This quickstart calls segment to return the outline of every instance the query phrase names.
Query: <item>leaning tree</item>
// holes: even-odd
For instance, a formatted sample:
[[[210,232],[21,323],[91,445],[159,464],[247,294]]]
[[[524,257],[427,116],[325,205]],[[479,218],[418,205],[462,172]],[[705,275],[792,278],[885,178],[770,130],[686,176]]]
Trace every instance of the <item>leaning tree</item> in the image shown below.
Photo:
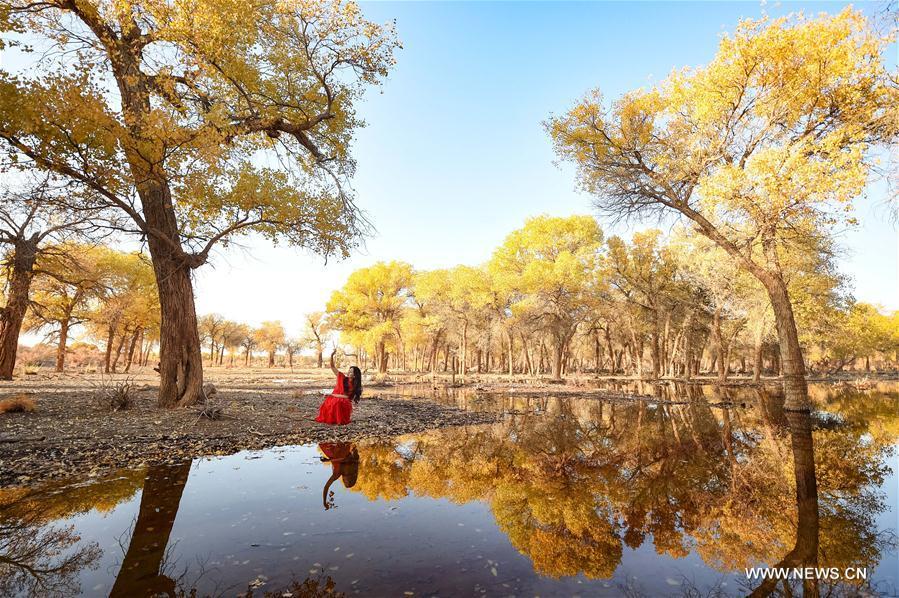
[[[560,157],[576,163],[582,188],[596,196],[596,207],[615,216],[678,214],[692,221],[696,231],[714,241],[737,265],[750,273],[765,287],[773,308],[780,345],[786,408],[798,410],[809,409],[804,364],[791,299],[781,263],[785,251],[811,245],[837,222],[845,221],[854,198],[863,193],[871,171],[876,168],[875,145],[895,141],[899,127],[897,84],[885,67],[883,55],[891,39],[878,34],[861,14],[848,8],[838,15],[806,19],[800,16],[742,22],[733,35],[723,37],[714,60],[701,69],[676,71],[659,85],[630,92],[608,108],[597,91],[585,98],[568,112],[546,123]]]
[[[90,187],[132,220],[132,230],[146,240],[157,280],[161,310],[159,404],[165,406],[187,405],[201,397],[202,364],[191,272],[206,262],[214,246],[247,233],[304,247],[322,255],[346,256],[366,227],[346,184],[354,169],[349,143],[361,122],[353,107],[363,92],[386,77],[397,44],[393,28],[367,22],[355,4],[338,0],[261,0],[250,5],[238,0],[118,0],[0,0],[0,24],[9,57],[0,73],[0,136],[16,156]],[[39,62],[27,50],[40,51]]]

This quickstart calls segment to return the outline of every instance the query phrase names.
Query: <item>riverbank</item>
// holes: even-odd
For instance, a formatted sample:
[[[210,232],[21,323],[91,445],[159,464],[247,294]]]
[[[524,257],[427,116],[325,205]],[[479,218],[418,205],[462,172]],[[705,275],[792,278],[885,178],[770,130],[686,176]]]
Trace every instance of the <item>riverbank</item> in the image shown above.
[[[201,456],[230,454],[239,451],[313,442],[379,439],[444,427],[490,423],[503,417],[495,408],[459,410],[460,395],[480,397],[571,397],[626,401],[643,400],[664,403],[682,402],[703,397],[715,404],[727,404],[736,398],[730,394],[740,388],[755,387],[778,391],[779,379],[765,377],[759,384],[745,378],[734,378],[724,387],[716,386],[714,378],[700,377],[685,385],[678,381],[649,382],[614,377],[572,376],[562,382],[496,374],[469,376],[464,384],[443,374],[433,379],[427,374],[391,374],[367,382],[363,400],[354,410],[352,424],[340,427],[319,424],[313,420],[323,396],[334,383],[329,370],[208,368],[205,379],[217,389],[208,403],[208,415],[222,415],[214,420],[200,414],[204,406],[170,410],[155,407],[158,375],[148,367],[137,372],[104,377],[98,374],[37,372],[11,382],[0,382],[0,400],[23,395],[36,403],[34,413],[0,413],[0,486],[31,484],[45,480],[79,474],[98,475],[113,469],[176,462]],[[131,384],[132,405],[127,410],[113,411],[100,394],[125,382]],[[861,390],[891,377],[887,377],[842,377],[825,380],[830,385]]]
[[[104,379],[97,375],[75,375],[36,377],[0,384],[0,399],[24,395],[36,402],[34,412],[0,413],[0,486],[33,484],[45,480],[83,474],[97,476],[114,469],[177,462],[202,456],[225,455],[239,451],[314,442],[377,439],[445,427],[488,423],[498,420],[497,414],[469,412],[425,399],[387,396],[376,387],[367,389],[362,401],[354,408],[352,424],[345,426],[329,426],[313,421],[324,394],[333,381],[322,374],[280,372],[280,378],[268,373],[256,375],[251,372],[206,375],[215,390],[207,405],[172,410],[156,408],[156,389],[153,371]],[[131,407],[113,412],[101,397],[101,393],[127,380],[133,385]],[[208,414],[221,416],[213,420],[199,414],[206,406]]]

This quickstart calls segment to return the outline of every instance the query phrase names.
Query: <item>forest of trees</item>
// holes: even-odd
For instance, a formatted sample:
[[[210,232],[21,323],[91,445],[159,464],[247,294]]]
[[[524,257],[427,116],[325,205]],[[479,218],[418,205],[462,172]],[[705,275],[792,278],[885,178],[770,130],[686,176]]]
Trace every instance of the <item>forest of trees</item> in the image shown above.
[[[780,375],[781,361],[772,307],[762,286],[728,260],[721,249],[699,236],[677,227],[669,236],[651,228],[634,234],[631,239],[605,238],[597,220],[588,216],[554,217],[540,216],[510,234],[486,264],[418,272],[404,262],[380,263],[355,271],[330,300],[325,311],[304,315],[304,328],[291,335],[280,321],[266,321],[256,326],[208,313],[198,318],[198,333],[205,363],[214,366],[295,366],[301,362],[323,367],[323,354],[339,342],[369,369],[457,374],[488,373],[557,378],[575,373],[687,379],[708,374],[723,382],[735,374],[758,378]],[[160,327],[158,297],[150,261],[145,254],[122,252],[95,245],[66,243],[47,246],[35,260],[23,330],[41,333],[56,346],[55,369],[63,372],[67,353],[87,346],[103,352],[96,365],[91,351],[87,362],[109,372],[129,372],[133,364],[156,365]],[[783,261],[808,367],[819,374],[835,374],[847,369],[866,372],[896,368],[899,354],[899,312],[886,313],[869,304],[853,301],[846,289],[847,282],[834,267],[832,250],[820,248],[815,252],[797,252]],[[74,327],[92,344],[68,342]]]
[[[311,345],[319,365],[328,328],[338,331],[366,367],[455,372],[490,371],[561,377],[575,370],[688,378],[711,370],[723,381],[732,371],[781,375],[790,409],[807,409],[806,368],[833,373],[863,361],[865,369],[891,367],[896,361],[896,316],[853,302],[834,267],[835,231],[854,222],[852,205],[879,171],[880,155],[899,135],[899,86],[882,59],[892,37],[851,7],[833,16],[746,19],[720,41],[716,56],[702,68],[678,70],[656,86],[629,92],[609,105],[596,90],[544,124],[559,158],[576,166],[578,186],[593,197],[597,211],[614,219],[678,217],[682,224],[665,237],[655,230],[606,239],[596,219],[536,217],[506,239],[485,266],[419,272],[398,261],[356,271],[327,304],[327,315],[310,314],[308,339],[290,340],[276,321],[255,329],[196,315],[192,272],[206,263],[212,250],[248,233],[327,256],[347,257],[371,227],[356,207],[349,182],[356,167],[349,144],[361,122],[354,110],[360,96],[388,76],[399,43],[392,26],[368,22],[353,2],[267,3],[247,12],[242,5],[199,0],[184,5],[144,0],[115,5],[76,2],[3,0],[0,4],[4,51],[25,55],[40,47],[45,57],[31,69],[0,69],[0,139],[4,183],[0,230],[6,265],[4,306],[0,314],[0,379],[11,379],[22,329],[48,330],[59,343],[58,370],[64,367],[66,343],[72,324],[84,323],[105,348],[105,369],[148,359],[153,342],[158,343],[159,406],[187,406],[201,399],[204,360],[223,364],[224,349],[242,347],[246,364],[257,350],[271,366]],[[63,249],[67,244],[100,245],[122,239],[137,241],[148,249],[148,270],[107,263],[115,282],[99,281],[94,262],[105,258]],[[46,275],[44,268],[82,272],[73,277]]]
[[[557,378],[575,371],[657,378],[683,378],[712,373],[722,382],[735,372],[755,377],[781,374],[781,360],[772,307],[764,288],[705,238],[677,228],[669,237],[654,229],[636,232],[631,239],[605,238],[596,220],[588,216],[541,217],[529,219],[524,227],[509,234],[485,266],[419,271],[402,262],[381,263],[355,271],[328,304],[331,326],[341,331],[341,342],[355,348],[363,363],[382,372],[392,369],[418,371],[468,373],[500,372]],[[845,282],[833,265],[831,251],[794,252],[782,261],[809,366],[819,373],[836,373],[848,367],[867,370],[895,368],[899,349],[899,312],[883,313],[873,306],[853,301],[846,293]]]
[[[63,372],[67,364],[67,356],[73,353],[80,356],[78,365],[92,365],[107,373],[129,372],[133,365],[148,365],[159,340],[159,302],[152,267],[146,255],[139,252],[118,251],[104,246],[73,243],[44,246],[36,259],[28,279],[27,306],[22,318],[22,331],[44,334],[44,344],[53,344],[55,372]],[[23,366],[41,362],[37,357],[38,350],[32,349]],[[73,332],[85,338],[72,342]],[[103,348],[102,354],[97,355],[99,345]]]

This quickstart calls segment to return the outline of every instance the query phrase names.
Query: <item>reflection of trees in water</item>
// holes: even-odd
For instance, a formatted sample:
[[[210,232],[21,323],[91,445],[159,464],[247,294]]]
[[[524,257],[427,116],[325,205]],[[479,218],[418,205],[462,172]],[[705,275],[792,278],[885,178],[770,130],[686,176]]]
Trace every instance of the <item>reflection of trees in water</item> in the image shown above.
[[[85,568],[94,568],[102,552],[96,543],[83,544],[71,526],[56,524],[55,520],[69,517],[95,509],[107,511],[136,492],[143,476],[139,471],[129,471],[115,477],[91,484],[63,489],[60,484],[49,484],[36,489],[11,488],[0,490],[0,595],[7,596],[19,594],[39,596],[76,594],[80,591],[79,576]]]
[[[79,592],[78,575],[85,567],[94,567],[101,553],[96,543],[76,547],[80,540],[71,527],[45,526],[39,521],[26,517],[4,518],[0,526],[0,595],[7,596],[22,594],[36,596],[59,595],[73,595]]]
[[[137,520],[134,524],[129,544],[110,596],[168,595],[176,596],[177,581],[166,568],[167,546],[192,464],[188,461],[175,465],[151,466],[146,472]]]
[[[815,418],[784,413],[781,400],[748,388],[714,396],[713,403],[751,404],[751,408],[712,408],[707,400],[692,399],[683,404],[636,404],[557,400],[549,407],[555,418],[523,414],[496,426],[446,430],[410,437],[398,447],[383,444],[363,447],[358,490],[370,498],[394,499],[410,493],[459,501],[489,500],[498,524],[517,548],[531,558],[537,571],[554,577],[582,572],[592,577],[610,577],[621,559],[622,544],[638,548],[650,534],[657,552],[679,558],[696,549],[708,565],[718,570],[742,572],[743,568],[777,563],[789,555],[829,567],[875,567],[889,539],[878,534],[874,517],[886,507],[878,489],[888,471],[885,459],[896,436],[871,437],[865,424],[814,429]]]

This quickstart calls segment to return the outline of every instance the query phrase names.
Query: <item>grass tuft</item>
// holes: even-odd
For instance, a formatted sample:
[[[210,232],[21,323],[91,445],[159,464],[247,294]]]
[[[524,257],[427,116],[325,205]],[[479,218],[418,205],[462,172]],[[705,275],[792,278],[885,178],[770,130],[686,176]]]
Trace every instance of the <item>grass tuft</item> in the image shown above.
[[[30,413],[35,411],[36,407],[36,401],[32,398],[25,394],[21,394],[6,399],[0,400],[0,413]]]

